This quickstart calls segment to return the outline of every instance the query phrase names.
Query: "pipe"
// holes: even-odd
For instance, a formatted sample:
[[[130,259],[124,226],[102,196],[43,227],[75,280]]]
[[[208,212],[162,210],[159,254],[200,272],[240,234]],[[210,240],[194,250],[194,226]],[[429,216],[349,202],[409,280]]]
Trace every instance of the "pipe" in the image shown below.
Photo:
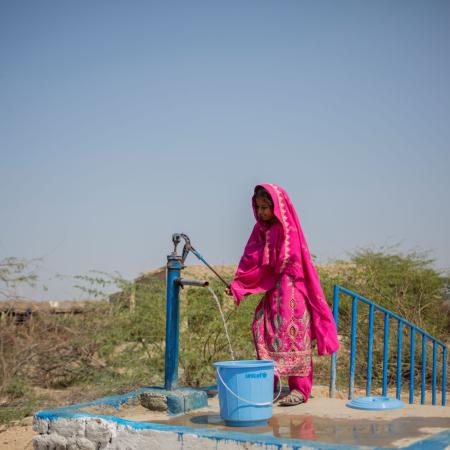
[[[181,278],[176,278],[174,281],[175,284],[183,288],[185,286],[192,286],[205,287],[209,286],[209,282],[207,281],[190,280]]]
[[[166,316],[166,336],[165,359],[165,390],[174,390],[178,385],[179,342],[179,328],[180,316],[179,293],[180,287],[174,281],[180,277],[180,272],[182,268],[181,257],[175,254],[168,255],[167,272]]]

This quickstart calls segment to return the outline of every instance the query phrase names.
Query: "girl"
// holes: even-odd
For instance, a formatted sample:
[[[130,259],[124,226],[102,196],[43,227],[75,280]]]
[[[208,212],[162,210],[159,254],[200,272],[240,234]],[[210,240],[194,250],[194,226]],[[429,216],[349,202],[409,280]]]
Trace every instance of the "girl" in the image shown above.
[[[276,364],[275,390],[278,383],[278,376],[288,376],[290,394],[282,399],[279,404],[283,406],[296,405],[307,401],[311,392],[313,376],[311,342],[317,340],[318,355],[329,355],[338,350],[337,330],[330,309],[326,301],[303,234],[296,212],[286,192],[279,186],[272,184],[256,185],[252,202],[256,222],[237,269],[234,279],[226,291],[227,295],[233,295],[238,306],[244,296],[257,293],[266,292],[256,309],[252,329],[258,359],[274,360]]]

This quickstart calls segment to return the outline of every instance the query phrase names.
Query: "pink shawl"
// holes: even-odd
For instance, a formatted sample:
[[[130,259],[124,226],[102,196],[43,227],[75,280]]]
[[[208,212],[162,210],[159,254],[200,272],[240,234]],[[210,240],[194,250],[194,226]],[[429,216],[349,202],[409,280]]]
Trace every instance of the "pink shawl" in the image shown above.
[[[312,335],[317,341],[318,355],[332,354],[339,348],[336,326],[330,309],[323,294],[318,275],[312,261],[300,223],[293,205],[284,189],[274,184],[261,184],[270,194],[274,204],[274,214],[279,222],[271,226],[258,219],[255,206],[255,198],[252,199],[253,210],[257,221],[246,246],[230,288],[238,306],[243,296],[257,293],[266,292],[273,288],[282,274],[287,274],[293,277],[296,283],[306,294],[309,304],[312,322]]]

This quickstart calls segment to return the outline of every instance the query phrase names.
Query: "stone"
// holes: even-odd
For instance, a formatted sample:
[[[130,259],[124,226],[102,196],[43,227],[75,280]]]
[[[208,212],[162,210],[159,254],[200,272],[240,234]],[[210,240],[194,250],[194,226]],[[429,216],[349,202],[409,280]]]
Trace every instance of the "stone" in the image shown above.
[[[36,436],[32,439],[33,449],[36,450],[47,450],[49,446],[50,442],[50,438],[49,435],[40,435]]]
[[[95,444],[89,440],[83,437],[79,437],[75,438],[76,437],[67,439],[67,450],[97,450],[97,448]]]
[[[167,411],[172,415],[181,414],[194,409],[202,408],[207,406],[207,393],[203,390],[188,388],[181,388],[173,390],[156,389],[140,394],[139,399],[142,406],[153,411]]]
[[[65,437],[85,437],[85,419],[69,419],[61,418],[49,422],[49,432],[58,434]]]
[[[150,410],[155,411],[167,411],[168,408],[166,395],[159,392],[148,392],[140,394],[139,399],[142,406]]]
[[[45,435],[40,435],[33,438],[33,450],[67,450],[67,440],[65,437],[55,434],[47,434]]]
[[[46,434],[48,433],[49,425],[48,421],[43,419],[34,419],[33,426],[33,430],[40,434]]]
[[[96,448],[103,449],[111,441],[112,437],[116,435],[117,426],[115,423],[111,422],[101,419],[87,419],[85,427],[85,437],[96,444]]]
[[[181,448],[181,441],[177,433],[170,433],[147,429],[148,430],[135,430],[129,427],[123,427],[119,426],[118,429],[117,436],[113,439],[111,443],[107,448],[109,450],[141,450],[145,449],[160,450],[179,450]]]

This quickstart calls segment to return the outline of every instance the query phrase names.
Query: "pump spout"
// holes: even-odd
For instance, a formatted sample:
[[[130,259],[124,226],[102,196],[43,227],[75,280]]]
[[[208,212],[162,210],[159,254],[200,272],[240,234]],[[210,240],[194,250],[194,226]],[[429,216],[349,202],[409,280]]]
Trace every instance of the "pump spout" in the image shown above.
[[[178,278],[174,280],[175,284],[183,288],[185,286],[190,286],[207,287],[209,286],[209,282],[205,280],[204,281],[192,280],[185,279],[181,278]]]

